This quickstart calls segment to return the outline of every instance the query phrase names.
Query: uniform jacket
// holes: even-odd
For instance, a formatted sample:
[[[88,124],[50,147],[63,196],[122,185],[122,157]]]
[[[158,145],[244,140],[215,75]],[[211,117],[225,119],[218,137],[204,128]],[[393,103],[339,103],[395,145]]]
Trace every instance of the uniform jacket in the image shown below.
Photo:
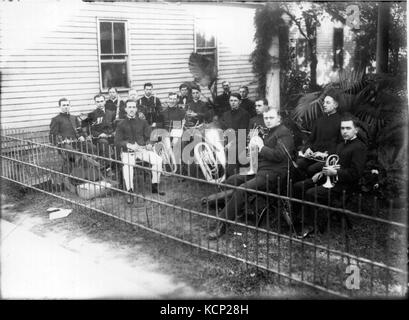
[[[266,135],[263,140],[264,141],[264,145],[259,153],[258,158],[258,169],[257,174],[265,174],[269,172],[280,173],[284,174],[287,170],[288,161],[288,157],[283,145],[285,146],[287,150],[290,155],[294,152],[294,145],[293,136],[290,130],[282,124],[281,124],[274,128],[269,129]]]
[[[187,111],[185,117],[186,122],[185,125],[186,127],[190,127],[194,126],[197,122],[202,123],[203,123],[208,116],[209,110],[206,103],[200,100],[196,101],[198,102],[191,101],[188,105],[187,110],[191,110],[196,113],[197,113],[197,116],[189,116]]]
[[[81,123],[77,117],[66,113],[61,113],[51,119],[50,128],[50,135],[49,133],[50,142],[55,143],[60,142],[65,139],[77,139],[81,134],[82,136],[81,129]]]
[[[158,120],[161,110],[161,103],[160,99],[153,95],[152,94],[149,98],[144,95],[144,96],[140,97],[137,101],[139,107],[138,110],[139,111],[143,112],[147,121],[149,125],[153,125],[151,124],[159,121]]]
[[[339,113],[335,113],[328,116],[324,114],[324,115],[317,119],[315,124],[313,127],[312,132],[307,141],[303,151],[310,147],[314,151],[322,151],[320,152],[328,151],[329,154],[334,152],[337,145],[339,143],[342,141],[342,137],[340,131],[341,116]]]
[[[251,100],[247,98],[241,100],[240,107],[246,111],[247,111],[250,117],[251,118],[255,116],[256,116],[255,103]]]
[[[214,109],[214,111],[215,115],[220,116],[224,115],[222,114],[230,109],[229,97],[230,99],[230,93],[227,94],[223,92],[223,94],[216,96],[214,103],[215,104]]]
[[[116,130],[114,142],[116,146],[124,148],[126,152],[127,148],[126,146],[128,142],[134,145],[135,141],[138,145],[145,146],[150,139],[151,132],[151,128],[146,120],[140,119],[138,117],[131,119],[127,117],[119,123]]]
[[[258,126],[265,127],[264,119],[262,114],[258,115],[257,115],[251,118],[249,122],[249,126],[248,128],[249,130],[253,129]]]
[[[186,112],[182,109],[178,107],[174,107],[170,108],[168,107],[162,112],[161,112],[159,120],[160,124],[160,127],[165,129],[169,131],[172,129],[172,121],[176,121],[181,123],[184,118],[185,118],[185,114]]]
[[[352,140],[344,141],[338,144],[335,152],[339,157],[339,162],[340,168],[337,172],[338,176],[338,180],[334,188],[337,191],[355,189],[358,185],[359,180],[363,173],[365,166],[367,154],[367,147],[360,139],[356,138]]]
[[[248,129],[249,123],[249,114],[244,110],[240,108],[237,108],[239,109],[226,111],[222,116],[219,121],[222,129],[224,130],[229,129],[237,130],[240,129]]]
[[[108,110],[112,112],[116,115],[118,111],[118,117],[119,119],[123,119],[126,117],[125,106],[125,102],[117,98],[117,99],[114,100],[108,99],[105,104],[105,110]],[[119,111],[118,109],[119,107]]]
[[[87,119],[86,118],[81,125],[85,128],[88,135],[92,135],[94,137],[98,137],[102,133],[109,135],[113,134],[114,130],[114,122],[116,115],[114,112],[97,108],[95,110],[89,113]]]

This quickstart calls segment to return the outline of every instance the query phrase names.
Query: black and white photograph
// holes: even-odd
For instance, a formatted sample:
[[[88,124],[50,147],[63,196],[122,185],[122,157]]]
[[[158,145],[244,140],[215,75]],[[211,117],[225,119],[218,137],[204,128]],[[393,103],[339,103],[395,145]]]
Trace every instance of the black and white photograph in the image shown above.
[[[0,300],[120,300],[157,301],[149,313],[156,317],[202,318],[207,316],[250,315],[256,312],[249,300],[403,300],[408,295],[408,172],[407,3],[399,1],[171,1],[3,0],[0,4],[0,111],[1,131]]]

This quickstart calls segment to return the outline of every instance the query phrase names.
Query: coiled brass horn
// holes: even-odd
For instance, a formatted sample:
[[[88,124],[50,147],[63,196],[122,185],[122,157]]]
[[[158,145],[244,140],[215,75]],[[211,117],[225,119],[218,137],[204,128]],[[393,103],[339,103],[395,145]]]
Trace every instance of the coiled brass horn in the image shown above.
[[[206,180],[210,182],[221,183],[225,180],[226,176],[226,159],[224,151],[224,148],[221,144],[219,135],[216,130],[211,129],[207,129],[205,132],[205,142],[201,142],[197,144],[194,148],[194,154],[196,162],[198,163],[204,176]],[[220,172],[220,165],[223,172]]]
[[[164,174],[169,173],[176,173],[177,169],[176,161],[175,156],[171,148],[168,148],[164,142],[160,141],[161,142],[156,143],[154,149],[155,153],[159,155],[162,159],[163,172]],[[169,166],[169,171],[168,169]]]
[[[327,157],[325,165],[326,167],[330,166],[334,166],[338,165],[339,161],[339,156],[335,154],[332,154]],[[329,177],[328,175],[326,181],[322,186],[325,188],[327,188],[329,189],[334,187],[337,181],[337,176],[334,177],[332,182],[330,175]]]

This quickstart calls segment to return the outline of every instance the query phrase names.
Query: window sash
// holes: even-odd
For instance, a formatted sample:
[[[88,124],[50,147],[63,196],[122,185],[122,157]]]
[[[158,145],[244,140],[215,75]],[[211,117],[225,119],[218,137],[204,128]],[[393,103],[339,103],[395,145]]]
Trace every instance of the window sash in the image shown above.
[[[106,92],[109,86],[114,86],[119,90],[129,89],[130,76],[130,72],[128,48],[128,41],[127,37],[128,33],[127,28],[127,21],[111,19],[107,18],[103,19],[97,19],[98,31],[99,64],[99,70],[100,88],[101,92]],[[103,23],[109,23],[109,33],[110,47],[109,52],[102,52],[102,37],[101,29],[103,29]],[[110,73],[114,82],[121,84],[119,85],[108,85],[106,74],[107,70],[111,70]],[[116,44],[119,33],[119,40],[123,42],[120,45]],[[123,71],[119,71],[122,65]],[[116,28],[117,24],[121,27]],[[108,29],[105,25],[105,30]]]

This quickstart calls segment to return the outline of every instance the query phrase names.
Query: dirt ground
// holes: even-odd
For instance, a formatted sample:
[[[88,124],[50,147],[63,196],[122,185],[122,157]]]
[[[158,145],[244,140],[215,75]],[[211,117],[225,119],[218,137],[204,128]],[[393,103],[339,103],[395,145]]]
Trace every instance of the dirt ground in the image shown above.
[[[286,280],[273,274],[262,271],[239,262],[200,250],[191,247],[162,237],[104,215],[75,208],[68,217],[54,220],[50,220],[46,210],[51,207],[70,208],[70,204],[38,192],[33,192],[2,180],[2,210],[1,215],[2,219],[18,225],[52,242],[74,251],[89,252],[96,260],[122,261],[129,267],[142,267],[146,271],[150,271],[171,276],[175,290],[170,290],[169,296],[161,296],[161,299],[184,299],[188,297],[192,299],[239,298],[262,299],[275,298],[321,298],[325,295],[296,284],[291,284]]]

